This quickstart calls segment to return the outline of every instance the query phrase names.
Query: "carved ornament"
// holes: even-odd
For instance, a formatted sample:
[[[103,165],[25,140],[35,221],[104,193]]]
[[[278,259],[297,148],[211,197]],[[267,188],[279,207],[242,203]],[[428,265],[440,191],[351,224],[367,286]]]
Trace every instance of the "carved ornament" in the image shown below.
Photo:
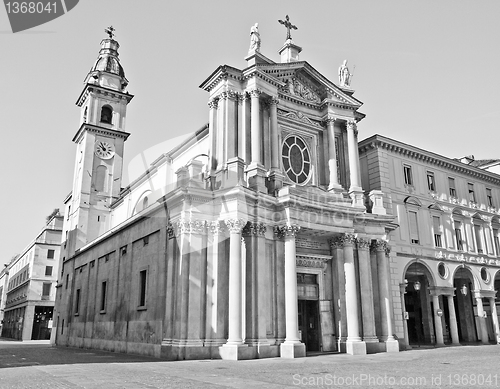
[[[227,219],[226,218],[225,223],[230,233],[241,233],[242,229],[245,227],[246,223],[247,222],[243,219]]]
[[[320,126],[319,124],[313,121],[308,117],[300,112],[287,112],[282,110],[278,110],[278,115],[291,119],[298,120],[314,126]]]
[[[344,244],[341,238],[339,237],[334,237],[336,238],[329,239],[328,242],[329,244],[332,249],[342,249],[344,245]]]
[[[266,224],[254,222],[248,222],[243,229],[242,233],[246,236],[265,236],[266,231],[267,229],[265,225]]]
[[[369,250],[371,244],[371,240],[369,239],[361,238],[357,238],[356,240],[358,249],[367,250]]]
[[[356,242],[356,238],[354,234],[348,233],[346,233],[340,236],[340,238],[343,246],[349,245],[353,246]]]
[[[191,220],[189,221],[181,220],[177,222],[177,234],[202,234],[206,232],[207,224],[208,223],[204,220]]]
[[[274,233],[279,237],[277,238],[289,237],[293,237],[297,235],[300,230],[300,226],[296,225],[286,225],[282,226],[276,226],[274,230]]]
[[[306,86],[302,83],[296,78],[289,78],[285,81],[285,85],[279,89],[280,92],[299,97],[305,100],[314,102],[318,103],[322,100],[317,93],[310,88]]]

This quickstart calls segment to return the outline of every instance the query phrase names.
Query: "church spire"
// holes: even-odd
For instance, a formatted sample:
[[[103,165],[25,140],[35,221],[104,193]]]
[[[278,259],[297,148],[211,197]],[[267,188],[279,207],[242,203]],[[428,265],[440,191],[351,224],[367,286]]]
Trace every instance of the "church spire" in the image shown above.
[[[122,92],[126,92],[126,87],[128,84],[123,68],[120,63],[118,50],[120,46],[118,42],[114,39],[115,35],[113,25],[104,30],[108,35],[109,37],[102,40],[98,58],[92,67],[85,80],[85,84],[96,84]]]

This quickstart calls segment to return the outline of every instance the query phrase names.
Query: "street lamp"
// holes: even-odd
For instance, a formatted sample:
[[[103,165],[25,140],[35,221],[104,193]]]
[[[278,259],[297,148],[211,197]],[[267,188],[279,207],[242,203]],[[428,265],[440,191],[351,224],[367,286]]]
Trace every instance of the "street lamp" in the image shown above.
[[[468,289],[466,285],[464,284],[463,284],[460,290],[461,290],[461,293],[465,296],[467,295],[468,291]]]
[[[415,281],[413,287],[414,285],[414,290],[417,291],[419,291],[421,288],[421,283],[419,281]]]

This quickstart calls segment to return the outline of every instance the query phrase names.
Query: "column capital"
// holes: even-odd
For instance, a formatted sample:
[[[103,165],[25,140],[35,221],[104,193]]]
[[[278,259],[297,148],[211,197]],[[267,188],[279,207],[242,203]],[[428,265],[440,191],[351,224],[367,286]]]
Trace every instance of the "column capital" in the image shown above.
[[[346,233],[342,235],[341,235],[339,239],[341,240],[343,246],[352,246],[354,245],[356,241],[356,237],[354,234],[350,233]]]
[[[357,238],[356,241],[358,249],[365,250],[369,250],[371,244],[371,240],[366,238]]]
[[[221,220],[216,220],[208,223],[208,227],[211,233],[215,235],[220,234],[224,232],[223,224]]]
[[[332,249],[342,249],[344,245],[344,244],[340,237],[335,237],[328,240],[331,250]]]
[[[235,101],[238,100],[239,94],[238,92],[232,90],[229,90],[222,92],[219,96],[221,100],[231,100]]]
[[[346,123],[346,127],[348,131],[353,131],[355,137],[357,138],[358,134],[357,125],[355,120],[351,119],[348,119]]]
[[[242,231],[243,236],[265,236],[265,235],[267,228],[265,224],[264,223],[254,222],[248,222],[245,226]]]
[[[177,235],[184,234],[202,234],[206,233],[207,226],[207,222],[204,220],[180,220],[176,222],[177,226]]]
[[[167,233],[168,239],[172,239],[176,237],[176,234],[175,229],[171,222],[168,222],[167,227]]]
[[[241,233],[242,229],[244,228],[246,224],[246,220],[242,219],[227,219],[226,218],[225,223],[230,233]]]
[[[329,115],[323,119],[323,123],[327,124],[325,125],[332,124],[338,119],[336,117]]]
[[[288,237],[292,236],[293,237],[297,235],[300,230],[300,226],[298,225],[285,225],[283,226],[275,226],[274,231],[274,232],[278,237],[279,238]]]
[[[390,253],[390,249],[388,245],[388,242],[382,239],[376,239],[378,240],[373,240],[373,244],[372,242],[371,248],[373,251],[377,251],[381,252],[382,251],[386,251],[386,255],[387,255],[387,251],[388,249]]]
[[[275,105],[275,106],[279,103],[279,99],[275,96],[271,96],[273,97],[270,97],[268,101],[269,101],[269,105],[271,106]]]
[[[209,101],[207,105],[208,105],[210,109],[217,109],[218,105],[219,98],[217,97],[210,99]]]
[[[262,90],[258,89],[254,89],[249,91],[248,90],[249,95],[253,98],[259,98],[262,93],[263,93]]]

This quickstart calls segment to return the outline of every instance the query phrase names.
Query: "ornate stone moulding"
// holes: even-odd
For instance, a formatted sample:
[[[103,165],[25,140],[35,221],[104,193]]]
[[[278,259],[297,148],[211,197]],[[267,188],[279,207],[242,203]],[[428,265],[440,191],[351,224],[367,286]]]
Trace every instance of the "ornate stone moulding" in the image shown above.
[[[300,112],[296,112],[292,111],[288,112],[283,110],[278,110],[278,115],[288,119],[290,119],[306,123],[313,126],[320,127],[322,126],[319,123],[312,120],[307,116]]]
[[[322,269],[326,269],[327,263],[331,258],[330,256],[318,255],[300,254],[296,254],[296,266],[301,267],[318,268]]]

